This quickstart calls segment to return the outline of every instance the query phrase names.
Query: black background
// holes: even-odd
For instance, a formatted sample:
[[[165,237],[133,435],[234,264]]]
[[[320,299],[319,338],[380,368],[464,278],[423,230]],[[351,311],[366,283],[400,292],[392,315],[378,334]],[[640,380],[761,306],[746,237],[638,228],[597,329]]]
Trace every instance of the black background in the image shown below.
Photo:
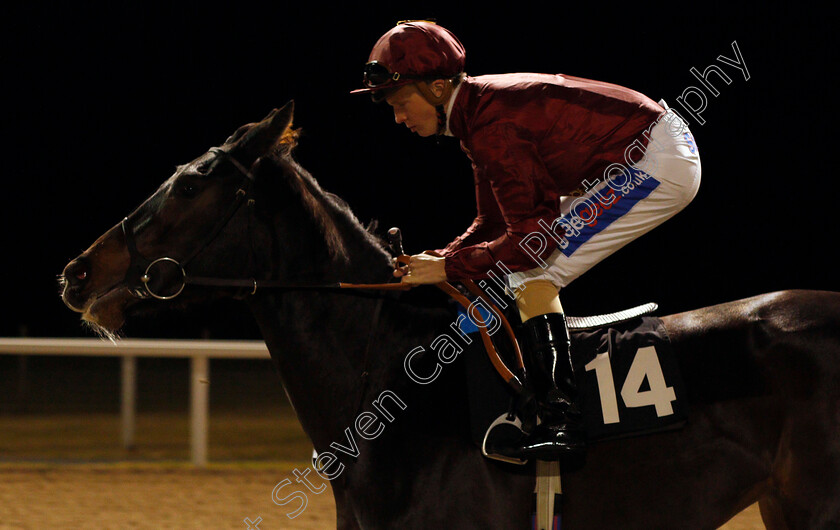
[[[565,290],[562,298],[569,314],[609,311],[657,300],[665,314],[782,289],[838,289],[834,273],[836,179],[834,157],[836,37],[826,15],[805,6],[777,8],[767,2],[753,8],[695,2],[654,5],[632,2],[618,10],[603,3],[581,8],[562,3],[503,3],[498,6],[430,3],[403,9],[360,3],[338,7],[314,2],[215,5],[203,2],[178,2],[163,8],[134,1],[109,4],[34,3],[5,12],[3,24],[2,263],[0,336],[91,336],[59,299],[56,278],[63,266],[147,197],[180,164],[223,142],[240,124],[257,121],[292,98],[296,103],[295,125],[304,131],[296,157],[326,188],[347,200],[363,223],[377,218],[382,229],[400,225],[408,252],[441,247],[466,228],[476,213],[469,165],[454,139],[419,139],[394,122],[388,108],[347,92],[360,85],[361,69],[375,40],[399,19],[432,17],[457,34],[467,49],[467,71],[472,75],[518,71],[563,73],[617,83],[672,103],[688,86],[699,86],[688,69],[703,70],[721,55],[734,58],[731,43],[737,40],[751,77],[747,82],[735,68],[724,66],[733,83],[716,82],[721,95],[709,98],[704,125],[691,124],[702,155],[703,182],[697,199],[678,216],[600,264]],[[196,335],[195,322],[212,325],[212,334],[251,335],[250,319],[237,304],[224,305],[137,328],[136,335]]]

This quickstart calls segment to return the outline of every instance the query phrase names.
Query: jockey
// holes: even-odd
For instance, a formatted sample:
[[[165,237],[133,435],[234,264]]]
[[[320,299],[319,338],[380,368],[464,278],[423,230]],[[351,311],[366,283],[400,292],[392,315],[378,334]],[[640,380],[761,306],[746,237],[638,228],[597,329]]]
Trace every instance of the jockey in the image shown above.
[[[524,348],[542,412],[540,424],[526,437],[491,448],[496,454],[523,459],[581,455],[585,448],[577,379],[570,356],[570,339],[558,292],[606,257],[676,214],[697,195],[701,170],[697,146],[684,121],[662,101],[657,102],[636,91],[613,84],[560,74],[517,73],[471,77],[465,74],[465,49],[449,30],[428,20],[398,23],[377,41],[364,68],[364,88],[352,91],[369,93],[374,101],[384,101],[392,107],[396,121],[422,137],[438,135],[455,136],[474,167],[477,215],[470,228],[442,249],[412,256],[408,271],[401,281],[417,285],[465,279],[505,278],[509,293],[513,292],[522,322]]]

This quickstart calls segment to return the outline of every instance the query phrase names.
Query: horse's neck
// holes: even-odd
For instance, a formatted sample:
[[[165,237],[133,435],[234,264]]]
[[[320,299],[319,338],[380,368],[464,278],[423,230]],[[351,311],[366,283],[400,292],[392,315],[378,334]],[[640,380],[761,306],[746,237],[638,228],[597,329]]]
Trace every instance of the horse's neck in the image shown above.
[[[281,377],[286,392],[302,424],[317,448],[331,441],[338,440],[346,427],[352,425],[362,393],[362,374],[365,370],[365,350],[373,322],[377,298],[346,292],[301,290],[278,293],[267,292],[252,299],[252,309]],[[344,237],[349,259],[328,268],[329,281],[336,280],[362,283],[387,282],[389,278],[388,259],[382,250],[366,239],[365,234],[356,231]]]
[[[361,392],[361,375],[363,371],[363,350],[372,320],[371,300],[355,300],[348,295],[318,292],[290,292],[283,294],[266,294],[252,301],[253,310],[280,375],[286,392],[305,429],[317,447],[325,441],[334,440],[352,418]]]

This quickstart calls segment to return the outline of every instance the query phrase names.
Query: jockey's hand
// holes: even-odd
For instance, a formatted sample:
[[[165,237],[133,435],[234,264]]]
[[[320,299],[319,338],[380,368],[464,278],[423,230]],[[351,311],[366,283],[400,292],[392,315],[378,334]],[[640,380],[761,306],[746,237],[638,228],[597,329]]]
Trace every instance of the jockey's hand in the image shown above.
[[[426,284],[434,284],[446,281],[445,264],[445,259],[434,251],[425,251],[424,253],[411,256],[407,275],[398,269],[394,271],[394,277],[401,277],[401,282],[415,285]]]

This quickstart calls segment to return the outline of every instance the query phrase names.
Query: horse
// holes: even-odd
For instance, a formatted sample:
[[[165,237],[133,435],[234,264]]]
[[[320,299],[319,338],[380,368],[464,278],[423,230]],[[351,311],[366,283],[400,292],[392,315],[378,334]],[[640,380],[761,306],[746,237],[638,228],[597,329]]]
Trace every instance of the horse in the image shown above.
[[[106,336],[117,336],[126,319],[174,305],[182,309],[222,297],[240,297],[254,316],[291,404],[319,456],[312,468],[332,485],[339,529],[384,528],[526,528],[533,504],[534,465],[517,466],[485,458],[470,439],[463,374],[448,363],[433,382],[419,385],[405,375],[406,353],[429,343],[452,323],[452,307],[395,292],[318,288],[339,282],[386,283],[393,280],[393,258],[384,239],[360,222],[344,200],[325,190],[293,157],[299,131],[293,128],[293,101],[257,122],[241,126],[223,143],[180,167],[147,200],[67,265],[60,276],[62,301],[91,327]],[[772,293],[660,317],[673,345],[688,392],[688,420],[683,428],[653,435],[606,441],[589,446],[584,468],[563,475],[562,519],[566,528],[716,528],[756,501],[767,529],[840,527],[840,292],[792,290]]]

